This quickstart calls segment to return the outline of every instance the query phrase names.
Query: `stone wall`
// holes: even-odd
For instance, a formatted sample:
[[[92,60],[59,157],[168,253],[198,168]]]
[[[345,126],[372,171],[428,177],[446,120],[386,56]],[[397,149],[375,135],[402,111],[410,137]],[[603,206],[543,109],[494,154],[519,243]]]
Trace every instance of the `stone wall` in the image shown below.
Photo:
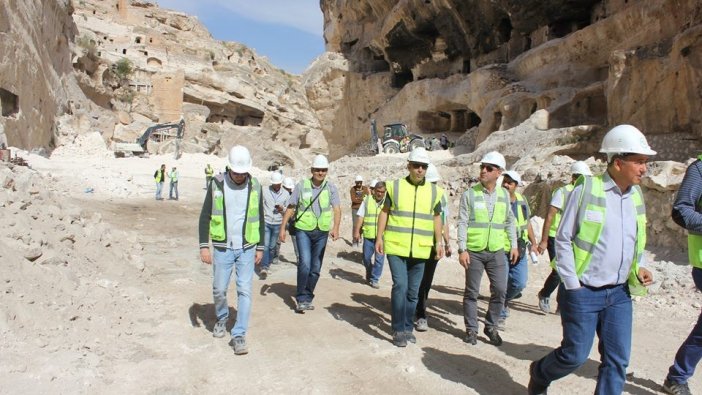
[[[152,76],[152,84],[153,88],[150,99],[154,106],[160,122],[172,122],[180,120],[182,116],[184,79],[184,72],[182,70],[172,73],[165,73]]]

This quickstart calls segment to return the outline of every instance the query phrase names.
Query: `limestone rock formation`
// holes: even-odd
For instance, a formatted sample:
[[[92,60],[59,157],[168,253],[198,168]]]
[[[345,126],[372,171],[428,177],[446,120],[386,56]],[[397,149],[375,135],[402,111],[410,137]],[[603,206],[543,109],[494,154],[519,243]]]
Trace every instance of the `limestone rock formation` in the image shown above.
[[[329,88],[329,97],[342,97],[335,109],[327,107],[325,111],[335,122],[321,125],[334,155],[343,155],[335,141],[359,144],[367,141],[369,120],[374,117],[381,124],[399,121],[407,124],[410,130],[422,133],[453,132],[456,139],[474,127],[474,141],[479,144],[492,133],[519,125],[538,110],[545,109],[544,128],[559,128],[580,125],[606,126],[626,122],[641,127],[662,159],[684,159],[701,148],[702,128],[698,109],[702,104],[702,70],[699,66],[702,24],[702,5],[696,0],[657,0],[632,2],[619,0],[535,1],[512,0],[430,1],[361,0],[354,2],[323,0],[321,4],[325,17],[325,38],[328,51],[340,54],[347,65],[345,70],[333,64],[314,72],[338,77],[315,77],[322,81],[332,79],[334,87],[345,87],[342,91]],[[313,99],[321,103],[330,100],[318,97]]]

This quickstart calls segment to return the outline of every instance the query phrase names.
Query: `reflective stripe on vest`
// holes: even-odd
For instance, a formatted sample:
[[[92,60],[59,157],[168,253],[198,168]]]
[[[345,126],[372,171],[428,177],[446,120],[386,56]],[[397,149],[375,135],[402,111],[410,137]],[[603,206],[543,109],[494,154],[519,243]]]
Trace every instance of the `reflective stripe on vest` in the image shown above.
[[[572,242],[575,261],[575,269],[579,279],[588,268],[592,258],[592,254],[600,238],[606,218],[606,202],[603,179],[601,175],[593,177],[580,177],[575,185],[583,184],[578,206],[577,221],[579,229]],[[639,268],[638,262],[644,251],[646,240],[646,212],[642,192],[639,186],[632,186],[633,190],[632,200],[636,213],[637,234],[634,255],[628,281],[630,294],[638,296],[646,295],[648,291],[640,282],[637,276]],[[601,212],[602,222],[586,221],[586,212]]]
[[[205,170],[206,172],[206,176],[211,177],[212,177],[214,173],[214,169],[208,166]]]
[[[311,179],[304,179],[303,184],[298,201],[298,205],[297,212],[304,212],[295,224],[296,229],[307,231],[311,231],[317,228],[323,231],[329,231],[331,227],[331,212],[330,193],[326,181],[321,187],[317,201],[319,204],[321,211],[319,219],[314,213],[312,207],[308,208],[313,199],[313,192]]]
[[[244,244],[257,244],[260,240],[260,228],[259,205],[261,193],[261,186],[257,179],[250,176],[248,188],[248,198],[244,223]],[[212,193],[212,208],[210,222],[210,236],[213,241],[220,242],[226,242],[227,238],[226,231],[225,211],[224,202],[224,194],[223,190],[224,182],[223,176],[219,176],[211,183]]]
[[[177,182],[178,179],[177,174],[176,172],[171,172],[169,175],[171,183],[176,182]]]
[[[563,191],[563,199],[560,210],[558,208],[554,217],[551,226],[549,230],[549,237],[556,237],[557,230],[561,220],[563,208],[564,208],[570,194],[574,188],[574,184],[568,184],[558,189]],[[558,191],[557,189],[552,196]]]
[[[429,258],[431,249],[434,244],[434,208],[439,203],[444,192],[441,188],[432,183],[426,182],[422,185],[413,185],[403,178],[393,181],[387,185],[387,195],[391,200],[391,205],[386,227],[383,236],[385,253],[391,255],[424,259]]]
[[[492,218],[489,218],[487,206],[484,196],[482,184],[479,183],[468,189],[468,196],[469,202],[472,208],[467,225],[467,234],[466,249],[476,252],[486,250],[493,252],[504,249],[506,241],[506,225],[507,213],[509,202],[509,196],[507,190],[502,187],[496,187],[497,198],[493,209]]]
[[[380,207],[372,195],[367,195],[364,199],[365,209],[365,213],[363,223],[363,237],[370,240],[375,239],[377,234],[377,221],[379,214],[381,210],[383,199],[381,202]]]
[[[157,170],[156,175],[155,179],[154,177],[156,183],[158,183],[162,182],[164,177],[163,176],[163,172],[162,172],[159,170]]]
[[[522,238],[524,241],[528,241],[528,226],[530,215],[530,210],[527,202],[523,195],[515,193],[516,197],[517,209],[517,214],[515,215],[516,221],[516,233],[518,238]],[[507,231],[505,228],[505,242],[504,247],[505,251],[509,251],[511,247],[509,240],[507,236]],[[510,204],[510,210],[511,208],[511,202]],[[526,218],[524,214],[524,213],[526,213]]]
[[[690,264],[694,267],[700,268],[702,269],[702,234],[693,234],[688,231],[688,255]],[[702,206],[702,198],[701,196],[697,203],[695,210],[699,212],[698,208]],[[702,161],[702,154],[697,159]]]

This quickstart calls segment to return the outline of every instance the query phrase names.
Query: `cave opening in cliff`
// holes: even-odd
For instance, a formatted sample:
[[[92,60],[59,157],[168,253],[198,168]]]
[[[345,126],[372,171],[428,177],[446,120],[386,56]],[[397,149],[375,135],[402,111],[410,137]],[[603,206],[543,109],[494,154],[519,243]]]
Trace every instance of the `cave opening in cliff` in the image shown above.
[[[397,73],[393,73],[392,83],[392,87],[395,88],[401,89],[407,84],[413,81],[413,75],[411,71],[402,71]]]
[[[18,96],[11,92],[5,89],[0,88],[0,105],[1,113],[3,117],[12,117],[16,115],[19,111],[19,103]]]

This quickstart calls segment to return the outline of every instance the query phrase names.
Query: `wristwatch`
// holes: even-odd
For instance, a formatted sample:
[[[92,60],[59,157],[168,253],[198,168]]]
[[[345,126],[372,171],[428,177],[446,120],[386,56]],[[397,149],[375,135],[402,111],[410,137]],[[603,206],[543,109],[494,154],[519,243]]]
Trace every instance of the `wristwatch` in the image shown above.
[[[456,251],[460,254],[464,252],[467,252],[467,250],[459,248],[459,249]]]

